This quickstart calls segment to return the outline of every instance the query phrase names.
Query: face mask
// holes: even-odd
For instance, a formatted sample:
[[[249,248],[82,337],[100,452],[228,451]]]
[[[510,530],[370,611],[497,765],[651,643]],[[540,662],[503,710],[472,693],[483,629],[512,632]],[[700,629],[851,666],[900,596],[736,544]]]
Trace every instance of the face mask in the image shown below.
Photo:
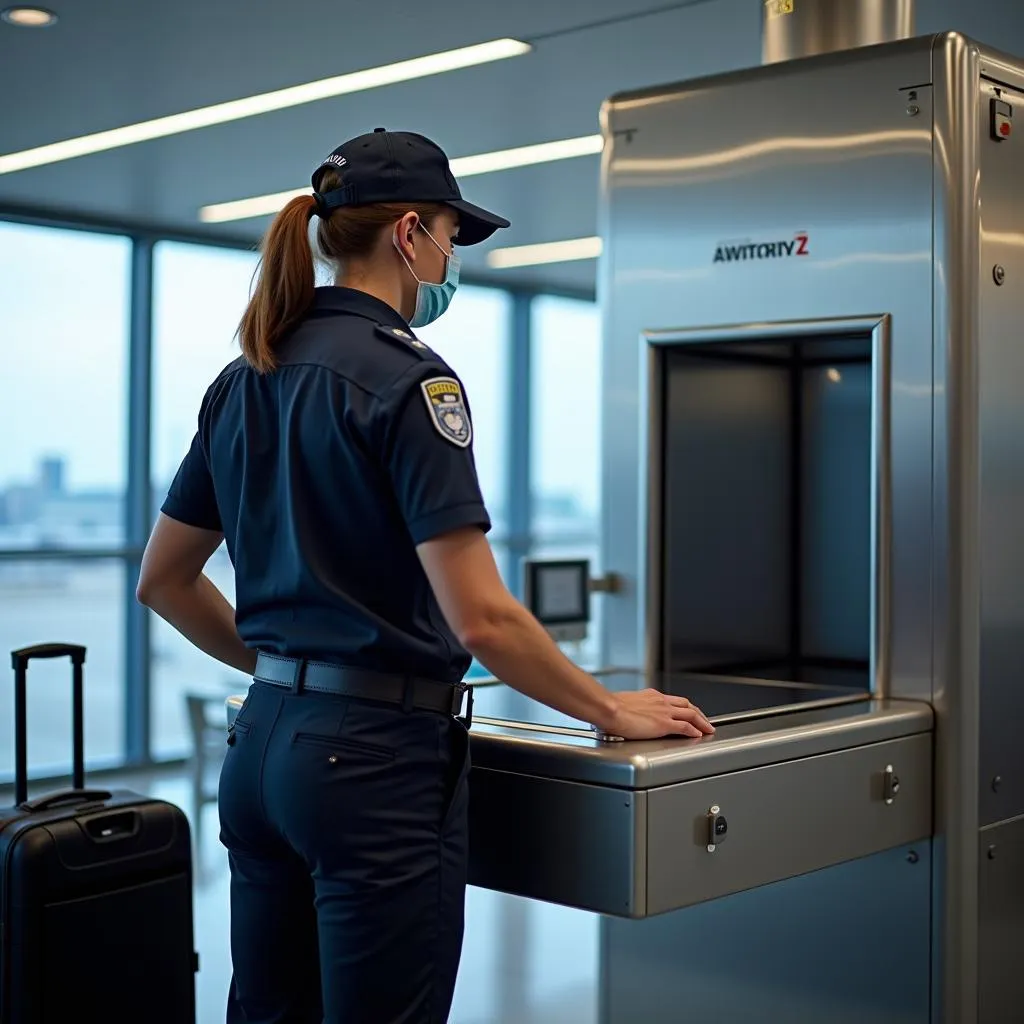
[[[439,284],[421,281],[416,275],[404,254],[398,246],[397,234],[394,239],[395,245],[413,276],[417,281],[417,291],[415,309],[409,325],[414,328],[423,327],[437,320],[447,309],[458,286],[461,263],[461,259],[456,253],[449,254],[441,247],[426,228],[421,225],[424,231],[433,243],[446,257],[446,271],[445,280]]]

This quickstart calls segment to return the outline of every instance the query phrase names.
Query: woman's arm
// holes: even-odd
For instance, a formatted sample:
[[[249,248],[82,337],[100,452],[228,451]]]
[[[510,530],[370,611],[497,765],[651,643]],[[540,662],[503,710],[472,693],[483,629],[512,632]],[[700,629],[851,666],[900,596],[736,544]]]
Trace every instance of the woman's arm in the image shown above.
[[[612,734],[629,739],[659,738],[670,735],[697,737],[715,732],[703,713],[685,698],[663,694],[652,689],[627,693],[611,693],[564,656],[534,617],[505,589],[484,533],[475,527],[452,531],[418,546],[418,553],[439,604],[449,624],[464,647],[502,681],[530,697]]]
[[[249,675],[255,670],[256,653],[245,646],[236,629],[233,608],[202,571],[223,538],[222,533],[187,525],[160,513],[144,553],[137,593],[138,600],[168,622],[197,647],[213,658]]]

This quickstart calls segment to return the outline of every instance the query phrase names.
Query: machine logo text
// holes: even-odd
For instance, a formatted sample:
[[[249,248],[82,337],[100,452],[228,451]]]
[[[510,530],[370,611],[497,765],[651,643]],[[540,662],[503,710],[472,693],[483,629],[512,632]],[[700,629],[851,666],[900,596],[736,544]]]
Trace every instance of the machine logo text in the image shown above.
[[[716,248],[713,262],[720,263],[754,260],[775,259],[810,255],[809,246],[809,235],[804,232],[798,232],[791,239],[765,242],[720,243]]]

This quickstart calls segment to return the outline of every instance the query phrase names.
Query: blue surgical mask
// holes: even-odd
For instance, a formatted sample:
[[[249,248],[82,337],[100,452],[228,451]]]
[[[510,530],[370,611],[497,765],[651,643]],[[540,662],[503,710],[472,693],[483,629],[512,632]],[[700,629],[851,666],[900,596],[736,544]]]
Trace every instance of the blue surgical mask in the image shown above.
[[[439,284],[421,281],[416,275],[404,254],[398,245],[397,236],[392,240],[413,276],[417,281],[417,291],[415,309],[409,325],[414,328],[423,327],[437,320],[447,309],[458,286],[461,264],[461,258],[453,252],[449,255],[421,223],[420,225],[433,243],[446,257],[446,271],[445,280]]]

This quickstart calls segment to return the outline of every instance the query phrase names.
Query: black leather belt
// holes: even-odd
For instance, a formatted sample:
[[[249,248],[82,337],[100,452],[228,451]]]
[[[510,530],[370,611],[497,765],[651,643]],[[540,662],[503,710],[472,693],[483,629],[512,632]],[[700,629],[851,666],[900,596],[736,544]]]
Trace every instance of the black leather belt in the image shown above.
[[[397,704],[407,711],[415,709],[435,711],[458,717],[465,697],[466,709],[465,722],[468,728],[472,720],[473,687],[465,683],[452,684],[419,677],[387,673],[259,652],[253,678],[257,681],[289,689],[297,694],[303,690]]]

